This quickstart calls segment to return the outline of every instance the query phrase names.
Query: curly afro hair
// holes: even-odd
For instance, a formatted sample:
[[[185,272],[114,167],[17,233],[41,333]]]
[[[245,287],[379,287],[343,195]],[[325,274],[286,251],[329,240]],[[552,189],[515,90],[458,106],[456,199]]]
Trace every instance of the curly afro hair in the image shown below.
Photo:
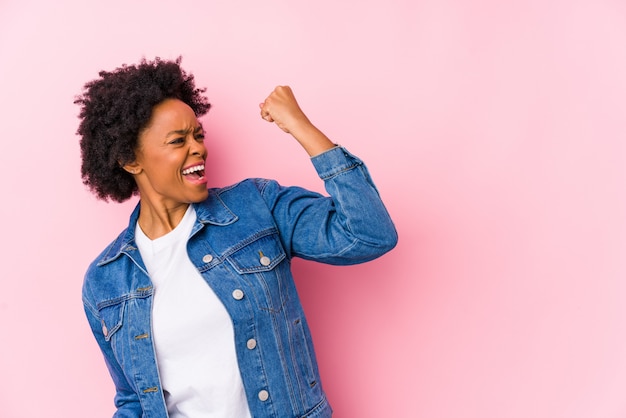
[[[124,65],[111,72],[101,71],[98,78],[85,84],[83,94],[76,97],[74,103],[81,106],[79,117],[81,121],[77,133],[81,136],[80,143],[82,161],[81,172],[83,182],[101,200],[123,202],[138,192],[136,183],[131,174],[125,171],[122,166],[135,160],[135,151],[140,133],[145,129],[150,119],[153,107],[168,98],[176,98],[189,105],[198,117],[207,113],[211,106],[204,94],[206,88],[196,88],[193,75],[186,73],[180,66],[181,56],[174,61],[163,60],[157,57],[152,61],[143,60],[137,65]]]

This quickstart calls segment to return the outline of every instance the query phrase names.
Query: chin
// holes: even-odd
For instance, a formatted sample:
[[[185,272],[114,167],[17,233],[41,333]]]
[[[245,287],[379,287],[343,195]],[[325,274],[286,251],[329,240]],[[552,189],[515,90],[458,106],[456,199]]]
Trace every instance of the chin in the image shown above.
[[[208,189],[206,192],[199,194],[193,197],[190,203],[199,203],[207,199],[208,197]]]

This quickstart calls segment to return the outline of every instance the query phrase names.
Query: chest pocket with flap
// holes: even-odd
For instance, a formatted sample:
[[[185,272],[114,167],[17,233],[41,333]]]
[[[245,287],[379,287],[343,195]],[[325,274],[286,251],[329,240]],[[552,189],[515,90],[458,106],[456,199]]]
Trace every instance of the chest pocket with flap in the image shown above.
[[[253,290],[260,309],[265,309],[275,312],[280,311],[287,299],[287,292],[288,284],[284,281],[289,280],[288,266],[281,266],[281,262],[286,259],[286,255],[276,232],[270,232],[263,234],[258,234],[244,241],[226,258],[235,271],[244,277]]]
[[[102,329],[103,334],[106,341],[110,341],[115,334],[122,326],[123,322],[124,310],[127,298],[121,297],[116,299],[104,301],[99,303],[98,306],[99,315],[101,319]]]

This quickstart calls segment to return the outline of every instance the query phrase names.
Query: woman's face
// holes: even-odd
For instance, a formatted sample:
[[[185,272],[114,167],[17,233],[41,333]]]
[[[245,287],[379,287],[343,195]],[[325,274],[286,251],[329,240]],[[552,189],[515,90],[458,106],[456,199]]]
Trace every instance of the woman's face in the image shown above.
[[[192,109],[182,101],[175,99],[167,99],[154,107],[150,121],[146,129],[139,136],[135,162],[124,167],[130,171],[134,171],[140,194],[142,200],[148,199],[155,204],[163,203],[167,208],[182,203],[200,202],[208,196],[204,166],[207,152],[204,143],[204,131]]]

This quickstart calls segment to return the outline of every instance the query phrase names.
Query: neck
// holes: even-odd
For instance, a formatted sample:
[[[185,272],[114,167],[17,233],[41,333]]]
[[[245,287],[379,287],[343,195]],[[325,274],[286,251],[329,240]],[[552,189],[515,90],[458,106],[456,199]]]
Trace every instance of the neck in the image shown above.
[[[181,221],[189,205],[188,203],[179,203],[170,207],[163,205],[155,205],[148,200],[144,201],[143,198],[140,202],[140,211],[138,221],[139,226],[146,236],[152,240],[156,239],[172,231]]]

